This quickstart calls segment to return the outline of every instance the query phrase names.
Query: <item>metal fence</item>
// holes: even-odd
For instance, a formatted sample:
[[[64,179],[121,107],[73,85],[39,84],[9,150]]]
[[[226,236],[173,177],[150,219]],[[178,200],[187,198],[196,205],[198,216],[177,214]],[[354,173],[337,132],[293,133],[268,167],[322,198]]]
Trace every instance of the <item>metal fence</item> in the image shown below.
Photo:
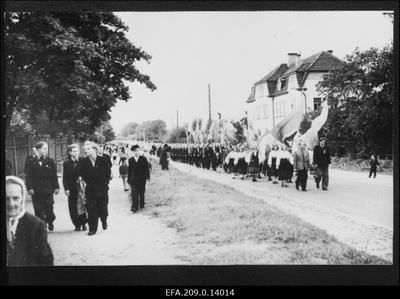
[[[73,143],[77,143],[80,148],[80,152],[83,152],[84,146],[84,141],[79,139],[74,136],[67,136],[51,137],[48,135],[40,135],[36,136],[30,135],[20,136],[16,136],[12,134],[6,134],[6,157],[11,163],[13,174],[20,177],[24,176],[25,172],[25,163],[26,159],[31,153],[31,149],[37,142],[42,141],[46,142],[48,145],[48,156],[54,159],[57,164],[57,168],[58,172],[61,172],[62,162],[67,155],[67,146]]]

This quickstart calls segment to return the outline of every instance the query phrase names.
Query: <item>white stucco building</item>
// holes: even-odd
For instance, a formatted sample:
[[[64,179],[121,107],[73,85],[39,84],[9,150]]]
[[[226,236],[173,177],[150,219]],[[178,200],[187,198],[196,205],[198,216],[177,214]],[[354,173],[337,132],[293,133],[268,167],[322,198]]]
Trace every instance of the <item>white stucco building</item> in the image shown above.
[[[323,51],[301,60],[300,54],[292,53],[288,53],[288,62],[279,65],[265,76],[254,84],[250,95],[246,102],[248,103],[248,114],[253,123],[254,127],[259,131],[260,135],[264,134],[266,130],[270,131],[277,123],[293,110],[296,105],[301,101],[301,97],[305,97],[305,102],[307,107],[306,111],[311,111],[317,109],[321,103],[323,99],[321,95],[317,93],[316,88],[317,83],[323,80],[324,74],[337,67],[341,64],[341,60],[333,55],[331,51]]]

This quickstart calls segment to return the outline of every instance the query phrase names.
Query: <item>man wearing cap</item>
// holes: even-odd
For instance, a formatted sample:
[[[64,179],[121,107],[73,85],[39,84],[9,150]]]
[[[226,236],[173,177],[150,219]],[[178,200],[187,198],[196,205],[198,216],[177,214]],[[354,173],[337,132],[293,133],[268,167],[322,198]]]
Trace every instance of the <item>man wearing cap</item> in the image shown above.
[[[325,144],[325,138],[320,138],[319,143],[320,144],[314,147],[313,155],[313,159],[314,163],[318,166],[317,174],[315,177],[316,186],[319,190],[321,179],[322,181],[322,190],[328,190],[329,180],[329,165],[331,162],[330,152],[330,148]]]
[[[134,145],[130,148],[134,155],[128,161],[128,182],[131,187],[131,192],[132,202],[131,211],[135,213],[140,209],[143,209],[145,204],[145,195],[146,181],[150,181],[150,173],[147,158],[140,154],[139,145]]]

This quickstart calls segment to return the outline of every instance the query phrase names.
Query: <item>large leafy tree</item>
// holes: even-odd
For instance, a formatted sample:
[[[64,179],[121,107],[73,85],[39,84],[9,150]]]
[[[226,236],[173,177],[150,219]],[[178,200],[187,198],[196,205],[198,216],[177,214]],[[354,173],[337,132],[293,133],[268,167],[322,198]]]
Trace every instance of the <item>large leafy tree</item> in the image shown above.
[[[330,72],[326,78],[318,84],[319,91],[325,94],[330,106],[329,116],[325,127],[325,133],[331,140],[342,141],[348,148],[350,156],[365,156],[371,153],[386,153],[391,152],[393,135],[393,114],[394,86],[393,73],[394,69],[393,58],[393,44],[380,50],[375,48],[364,51],[355,50],[352,54],[347,56],[344,64],[339,68]]]
[[[135,122],[130,122],[123,126],[123,127],[120,131],[120,136],[125,137],[127,137],[133,134],[136,134],[138,127],[139,129],[140,124],[139,124]]]
[[[133,122],[127,124],[122,128],[120,132],[120,136],[125,137],[132,136],[130,135],[136,134],[137,137],[143,138],[145,133],[146,138],[151,137],[157,140],[162,140],[167,133],[166,123],[162,120],[150,120],[144,122],[140,124]]]
[[[146,133],[146,137],[150,136],[157,140],[162,140],[167,133],[167,129],[166,124],[163,120],[151,120],[145,122],[141,124],[142,130]]]
[[[42,13],[10,13],[5,15],[6,25],[5,43],[6,69],[5,75],[7,127],[9,127],[11,116],[19,112],[37,133],[53,134],[58,133],[85,133],[90,134],[105,121],[110,119],[109,110],[120,100],[126,101],[131,97],[126,82],[140,82],[153,91],[157,88],[147,75],[142,74],[135,68],[134,63],[143,59],[150,64],[151,56],[135,46],[124,36],[128,29],[117,16],[110,12],[82,13],[70,13],[60,12],[52,13],[44,12]]]
[[[104,136],[105,142],[112,141],[116,139],[116,136],[112,126],[111,125],[109,121],[102,123],[101,126],[95,131],[97,132],[103,136]]]

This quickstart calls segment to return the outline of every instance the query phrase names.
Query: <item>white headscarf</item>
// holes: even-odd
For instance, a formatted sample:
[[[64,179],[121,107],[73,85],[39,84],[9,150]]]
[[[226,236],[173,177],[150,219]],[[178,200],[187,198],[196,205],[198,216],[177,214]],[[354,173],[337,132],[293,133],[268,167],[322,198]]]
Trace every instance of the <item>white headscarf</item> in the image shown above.
[[[14,176],[6,176],[6,185],[9,184],[13,184],[20,185],[22,190],[22,197],[21,210],[19,214],[17,216],[13,217],[6,217],[7,221],[7,239],[12,242],[12,235],[16,235],[16,231],[19,221],[20,218],[23,217],[26,211],[25,206],[26,196],[27,192],[25,184],[23,180],[18,177]]]

